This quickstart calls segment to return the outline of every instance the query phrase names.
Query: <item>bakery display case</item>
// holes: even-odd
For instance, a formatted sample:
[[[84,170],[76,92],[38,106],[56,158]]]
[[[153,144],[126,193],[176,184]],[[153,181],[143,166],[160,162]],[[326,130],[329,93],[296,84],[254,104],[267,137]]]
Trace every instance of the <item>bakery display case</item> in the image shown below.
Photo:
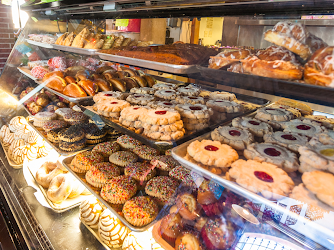
[[[12,50],[0,79],[0,133],[1,151],[0,179],[3,207],[14,216],[6,217],[5,224],[13,236],[11,241],[19,249],[239,249],[334,249],[333,159],[334,51],[334,7],[332,1],[194,1],[128,1],[111,2],[64,1],[26,5],[22,7],[31,17]]]

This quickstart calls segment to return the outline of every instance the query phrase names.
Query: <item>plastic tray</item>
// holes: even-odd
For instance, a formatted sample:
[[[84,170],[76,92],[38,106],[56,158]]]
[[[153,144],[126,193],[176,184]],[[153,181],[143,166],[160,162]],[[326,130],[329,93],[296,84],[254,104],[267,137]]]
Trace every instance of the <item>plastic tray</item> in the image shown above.
[[[70,46],[65,46],[53,44],[53,48],[56,49],[69,52],[80,54],[89,55],[95,55],[97,49],[90,49],[78,48]]]
[[[17,164],[11,159],[10,158],[8,154],[8,148],[10,147],[4,147],[2,141],[1,143],[1,147],[2,145],[3,150],[5,153],[5,155],[10,166],[14,168],[15,169],[21,169],[23,166],[23,164]]]
[[[174,250],[175,248],[173,247],[161,237],[160,228],[161,221],[160,219],[153,227],[152,232],[152,236],[157,243],[163,248],[166,250]]]
[[[50,44],[46,43],[38,42],[28,39],[25,40],[30,44],[41,47],[51,49],[53,49],[54,44]]]
[[[90,195],[81,195],[75,198],[67,199],[61,203],[59,204],[53,203],[47,196],[46,189],[42,187],[42,186],[38,184],[35,178],[36,174],[37,171],[46,160],[45,158],[40,158],[38,159],[27,163],[27,167],[36,182],[37,185],[40,189],[45,198],[52,209],[54,211],[58,213],[61,213],[71,209],[80,205],[82,201],[86,200],[88,198],[92,196]]]
[[[137,227],[130,224],[127,220],[111,207],[109,203],[102,198],[96,190],[97,189],[89,185],[84,179],[83,180],[84,176],[83,174],[81,179],[77,173],[73,172],[69,166],[74,156],[71,156],[64,159],[63,159],[62,163],[68,170],[70,172],[93,194],[99,201],[103,204],[126,226],[133,231],[140,232],[146,231],[148,229],[155,223],[156,223],[157,218],[153,221],[147,225],[142,227]]]
[[[35,81],[40,80],[36,78],[32,76],[32,75],[29,68],[27,66],[23,66],[21,67],[17,67],[18,70],[23,74],[29,78]]]
[[[32,121],[28,121],[28,123],[43,139],[59,154],[63,156],[68,156],[76,154],[80,152],[82,152],[90,149],[94,147],[94,145],[92,146],[85,147],[81,149],[74,151],[69,151],[71,152],[61,150],[57,145],[49,141],[46,136],[44,132],[33,125]]]
[[[179,65],[164,63],[151,61],[140,59],[134,58],[115,55],[97,52],[96,55],[98,55],[101,59],[120,63],[137,66],[154,70],[157,70],[166,72],[180,74],[185,74],[195,73],[199,72],[195,65]]]

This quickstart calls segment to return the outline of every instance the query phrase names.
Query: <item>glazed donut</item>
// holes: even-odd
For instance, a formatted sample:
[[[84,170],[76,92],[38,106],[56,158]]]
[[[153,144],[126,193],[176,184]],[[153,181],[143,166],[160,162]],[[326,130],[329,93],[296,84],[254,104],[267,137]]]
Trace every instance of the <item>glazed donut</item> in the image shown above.
[[[68,197],[69,198],[73,198],[77,197],[82,194],[85,190],[86,189],[78,180],[73,178],[72,186],[72,190]]]
[[[303,74],[303,69],[299,64],[293,53],[281,47],[275,46],[269,46],[266,50],[260,51],[255,56],[242,60],[242,67],[244,72],[249,73],[256,75],[278,79],[291,80],[298,80],[302,78]]]
[[[72,186],[71,181],[72,183],[73,179],[69,174],[60,174],[53,178],[50,184],[49,188],[47,192],[47,197],[54,203],[60,203],[62,202],[71,194],[72,190]]]
[[[58,164],[51,162],[46,162],[37,170],[35,180],[36,178],[37,183],[44,187],[45,188],[49,188],[49,186],[53,178],[54,178],[58,175],[63,174],[64,172],[61,168],[56,165]]]
[[[250,50],[246,49],[239,49],[241,50],[227,51],[222,52],[215,56],[211,57],[210,56],[209,64],[209,68],[218,69],[229,65],[233,63],[238,62],[241,60],[239,59],[244,59],[248,57],[252,54]]]
[[[334,87],[334,46],[328,46],[330,47],[323,48],[316,51],[312,56],[305,66],[304,77],[305,82],[309,84],[324,86],[330,87]]]

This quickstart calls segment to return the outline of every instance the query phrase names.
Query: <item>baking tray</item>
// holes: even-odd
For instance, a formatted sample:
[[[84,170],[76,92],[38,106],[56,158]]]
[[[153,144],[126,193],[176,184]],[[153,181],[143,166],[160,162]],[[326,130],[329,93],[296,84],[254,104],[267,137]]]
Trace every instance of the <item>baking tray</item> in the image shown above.
[[[69,52],[80,54],[89,55],[95,55],[97,49],[90,49],[78,48],[70,46],[66,46],[53,44],[53,49],[56,49]]]
[[[109,203],[102,198],[96,190],[97,189],[93,187],[86,182],[84,178],[85,175],[81,175],[81,177],[70,168],[69,165],[70,165],[72,160],[75,156],[69,156],[71,157],[64,158],[62,162],[62,163],[68,170],[70,172],[97,198],[100,202],[104,205],[126,226],[132,231],[141,232],[145,231],[151,227],[157,220],[159,216],[159,214],[156,219],[147,225],[142,227],[137,227],[132,225],[122,216],[115,210],[111,207]]]
[[[28,39],[25,40],[30,44],[41,47],[51,49],[53,49],[54,44],[50,44],[46,43],[38,42]]]
[[[1,144],[2,147],[8,162],[10,166],[14,168],[15,169],[21,169],[23,166],[23,164],[17,164],[11,159],[10,158],[8,154],[8,148],[10,147],[4,147],[2,141]]]
[[[152,236],[157,243],[163,248],[166,250],[174,250],[175,248],[173,247],[167,242],[163,239],[160,232],[160,227],[161,221],[160,219],[153,227],[152,232]]]
[[[90,195],[81,195],[75,198],[67,199],[61,203],[59,204],[53,203],[47,196],[47,192],[45,188],[38,184],[35,178],[36,174],[37,171],[46,160],[45,157],[44,158],[40,158],[36,160],[28,162],[26,166],[33,177],[36,183],[36,184],[40,189],[45,198],[52,209],[54,211],[58,213],[61,213],[71,209],[80,205],[82,201],[86,200],[88,198],[92,196]]]
[[[321,244],[318,239],[322,238],[321,241],[327,241],[329,239],[334,242],[334,233],[329,229],[321,225],[311,221],[289,210],[285,207],[276,204],[276,199],[274,202],[267,199],[240,186],[236,183],[225,179],[218,175],[213,173],[209,170],[203,168],[196,164],[184,159],[187,153],[187,148],[191,142],[196,140],[201,141],[207,139],[211,140],[211,132],[210,132],[176,147],[172,149],[172,156],[183,166],[219,184],[233,192],[252,201],[254,203],[260,203],[262,207],[266,207],[274,209],[277,213],[281,213],[285,216],[296,220],[302,227],[298,229],[292,228],[304,235],[312,228],[312,232],[306,237],[310,237],[313,240],[317,241]],[[291,204],[291,198],[282,196],[278,201],[284,205],[284,199],[289,201],[285,201],[286,202]],[[315,235],[318,234],[316,238],[311,235]],[[229,124],[228,122],[223,125]],[[305,228],[307,229],[305,232]]]
[[[16,68],[20,71],[19,72],[23,74],[34,81],[40,80],[37,78],[33,77],[28,66],[21,66],[23,67],[18,67]]]
[[[80,218],[79,218],[81,223],[90,231],[93,235],[103,246],[104,247],[106,248],[104,249],[111,250],[111,248],[102,241],[98,234],[98,230],[96,229],[91,228],[91,227],[84,222],[84,220],[83,220]],[[122,249],[120,248],[112,248],[113,250],[118,249]]]
[[[75,151],[71,151],[69,152],[61,150],[57,145],[49,141],[46,136],[43,129],[41,127],[40,129],[34,126],[32,121],[27,121],[30,126],[48,143],[57,153],[63,156],[70,156],[93,148],[96,145],[88,146],[87,146],[81,149]]]
[[[96,51],[96,55],[98,55],[101,59],[130,65],[138,66],[142,68],[146,68],[154,70],[162,71],[170,73],[181,74],[199,73],[198,72],[198,68],[197,70],[196,65],[178,65],[165,63],[157,62],[146,60],[134,58],[115,55],[97,52]]]
[[[151,139],[141,134],[138,134],[124,127],[119,123],[112,121],[105,117],[100,116],[103,122],[107,125],[117,130],[134,138],[151,147],[161,150],[166,150],[170,148],[174,147],[201,135],[212,130],[221,125],[232,120],[237,117],[246,115],[252,113],[259,108],[270,104],[270,101],[260,98],[239,94],[235,94],[238,100],[239,100],[259,105],[259,107],[252,110],[249,110],[243,113],[239,113],[227,114],[225,119],[213,124],[206,128],[197,132],[183,136],[182,138],[175,141],[162,141]],[[84,108],[81,104],[81,108]]]

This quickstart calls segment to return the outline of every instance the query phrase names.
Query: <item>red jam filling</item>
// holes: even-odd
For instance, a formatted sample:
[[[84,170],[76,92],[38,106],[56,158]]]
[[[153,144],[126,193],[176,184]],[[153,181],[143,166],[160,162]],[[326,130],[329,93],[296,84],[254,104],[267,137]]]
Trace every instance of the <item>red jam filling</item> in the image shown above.
[[[255,121],[249,121],[250,124],[255,125],[260,125],[260,123]]]
[[[166,105],[170,105],[170,106],[174,104],[171,103],[165,102],[162,104]]]
[[[255,171],[254,174],[257,178],[263,181],[273,183],[271,182],[275,182],[274,181],[272,177],[273,176],[271,176],[265,172],[261,171]]]
[[[162,111],[164,110],[160,111],[155,111],[155,114],[162,115],[166,114],[168,112],[166,111]]]
[[[112,102],[109,104],[118,104],[118,102]]]
[[[132,108],[135,110],[139,109],[137,106],[136,108]]]
[[[202,108],[200,107],[193,106],[189,107],[191,110],[202,110]]]
[[[196,97],[189,97],[189,99],[199,99]]]
[[[293,141],[291,140],[297,140],[294,136],[290,135],[286,134],[288,135],[284,135],[280,136],[284,139]]]
[[[311,127],[306,125],[299,125],[295,128],[302,130],[307,130],[311,129]]]
[[[103,96],[113,96],[113,94],[106,94]]]
[[[174,91],[167,91],[169,90],[165,91],[167,93],[172,93]]]
[[[214,102],[219,102],[220,103],[225,101],[216,101]]]
[[[235,130],[230,130],[229,133],[231,136],[240,136],[241,134],[239,131]]]
[[[264,153],[270,156],[275,157],[280,156],[281,154],[279,151],[274,148],[266,148],[264,151]]]
[[[135,98],[143,97],[140,95],[136,95],[136,96],[133,97]]]
[[[212,145],[208,145],[204,147],[206,148],[205,149],[209,151],[217,151],[219,148]]]
[[[266,108],[266,110],[274,110],[276,109],[270,108]]]

